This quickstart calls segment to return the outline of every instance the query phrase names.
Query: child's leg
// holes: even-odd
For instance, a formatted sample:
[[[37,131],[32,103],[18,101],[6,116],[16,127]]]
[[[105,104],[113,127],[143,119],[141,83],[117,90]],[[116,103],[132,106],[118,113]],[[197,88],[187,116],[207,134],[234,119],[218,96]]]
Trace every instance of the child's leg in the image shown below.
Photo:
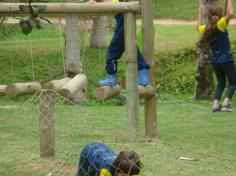
[[[212,112],[217,112],[221,110],[220,100],[223,92],[226,85],[226,80],[224,72],[221,65],[213,65],[213,66],[217,80],[218,83],[216,88],[215,90],[213,103]]]
[[[149,80],[148,71],[146,71],[150,68],[149,66],[146,62],[138,47],[137,48],[137,55],[138,71],[138,84],[144,86],[148,85],[149,84]]]
[[[99,84],[102,86],[115,86],[117,83],[116,76],[118,64],[118,60],[122,55],[124,51],[125,47],[124,46],[124,17],[122,13],[120,13],[115,16],[116,22],[116,28],[114,34],[110,43],[107,49],[106,54],[106,67],[105,67],[107,75],[105,79],[100,81]]]
[[[225,73],[227,77],[229,83],[228,88],[226,94],[226,96],[224,100],[224,105],[228,105],[230,102],[230,100],[233,96],[236,89],[236,70],[234,64],[235,63],[226,63],[228,64],[224,64],[224,67]]]
[[[106,72],[110,74],[113,74],[117,72],[117,68],[118,64],[117,60],[121,57],[125,49],[124,42],[124,15],[121,13],[120,13],[115,16],[116,23],[116,27],[111,41],[107,49],[106,54]]]
[[[226,79],[224,70],[222,68],[222,64],[217,65],[219,64],[215,65],[213,65],[213,66],[217,80],[218,83],[214,94],[214,100],[218,100],[220,101],[222,94],[226,85]]]

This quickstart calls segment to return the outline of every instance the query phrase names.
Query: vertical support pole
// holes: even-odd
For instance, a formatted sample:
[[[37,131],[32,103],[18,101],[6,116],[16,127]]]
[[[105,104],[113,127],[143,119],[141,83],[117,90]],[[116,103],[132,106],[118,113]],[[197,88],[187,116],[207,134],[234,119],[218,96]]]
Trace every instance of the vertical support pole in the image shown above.
[[[55,137],[54,118],[54,105],[55,107],[54,93],[48,90],[43,90],[41,91],[40,104],[39,125],[40,146],[40,156],[43,157],[54,157],[55,155]]]
[[[155,87],[156,83],[156,81],[153,68],[154,68],[155,59],[154,46],[154,35],[153,12],[152,8],[153,10],[152,0],[141,0],[141,6],[142,26],[142,35],[143,39],[142,40],[143,54],[146,60],[150,66],[149,75],[151,85]],[[149,137],[155,137],[157,134],[157,121],[156,102],[156,98],[154,94],[152,97],[148,98],[145,99],[145,135]]]
[[[137,83],[137,53],[136,32],[136,17],[134,13],[126,13],[124,17],[125,33],[125,48],[126,68],[126,77],[127,97],[128,114],[129,132],[130,130],[129,135],[131,140],[135,140],[137,138],[139,129],[139,119],[138,115],[139,101]]]

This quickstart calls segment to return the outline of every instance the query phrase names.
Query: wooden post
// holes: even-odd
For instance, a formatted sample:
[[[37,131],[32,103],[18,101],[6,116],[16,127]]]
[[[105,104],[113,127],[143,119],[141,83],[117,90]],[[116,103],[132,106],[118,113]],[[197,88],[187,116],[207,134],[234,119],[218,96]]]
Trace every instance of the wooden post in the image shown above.
[[[146,60],[150,66],[149,75],[151,85],[155,87],[156,85],[156,80],[153,68],[154,68],[155,57],[154,48],[154,35],[153,14],[153,7],[152,0],[141,0],[141,7],[142,27],[142,35],[143,39],[142,40],[143,54]],[[149,137],[155,137],[157,134],[157,120],[156,103],[156,99],[155,95],[145,99],[145,135]]]
[[[52,91],[46,90],[42,90],[41,92],[41,96],[39,120],[39,126],[40,146],[40,156],[43,157],[54,157],[55,155],[55,137],[54,118],[54,107],[55,103],[54,98],[54,94]]]
[[[130,134],[129,132],[130,138],[131,140],[135,140],[137,137],[139,130],[139,123],[138,125],[139,120],[138,113],[139,105],[139,101],[137,83],[137,53],[136,32],[136,17],[134,13],[126,13],[124,18],[125,32],[125,48],[126,68],[126,78],[127,97],[128,115],[128,119]]]

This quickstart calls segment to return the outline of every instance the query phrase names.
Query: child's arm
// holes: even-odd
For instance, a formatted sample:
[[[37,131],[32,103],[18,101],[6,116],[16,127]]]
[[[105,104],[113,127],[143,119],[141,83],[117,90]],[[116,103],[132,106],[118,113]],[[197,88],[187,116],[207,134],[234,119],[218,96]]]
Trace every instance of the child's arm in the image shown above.
[[[234,18],[233,17],[233,12],[234,14],[233,9],[233,7],[232,0],[227,0],[226,15],[226,22],[229,23],[230,19]]]

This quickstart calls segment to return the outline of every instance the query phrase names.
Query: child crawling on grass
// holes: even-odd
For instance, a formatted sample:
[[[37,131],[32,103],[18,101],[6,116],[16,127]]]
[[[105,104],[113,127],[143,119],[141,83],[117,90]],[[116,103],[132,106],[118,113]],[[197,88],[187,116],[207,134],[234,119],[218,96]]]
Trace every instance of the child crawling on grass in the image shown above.
[[[118,155],[111,150],[107,145],[100,143],[92,143],[86,145],[81,152],[80,157],[78,168],[78,170],[76,174],[76,176],[130,176],[137,175],[140,173],[141,167],[141,163],[139,157],[137,153],[133,151],[121,151]]]

